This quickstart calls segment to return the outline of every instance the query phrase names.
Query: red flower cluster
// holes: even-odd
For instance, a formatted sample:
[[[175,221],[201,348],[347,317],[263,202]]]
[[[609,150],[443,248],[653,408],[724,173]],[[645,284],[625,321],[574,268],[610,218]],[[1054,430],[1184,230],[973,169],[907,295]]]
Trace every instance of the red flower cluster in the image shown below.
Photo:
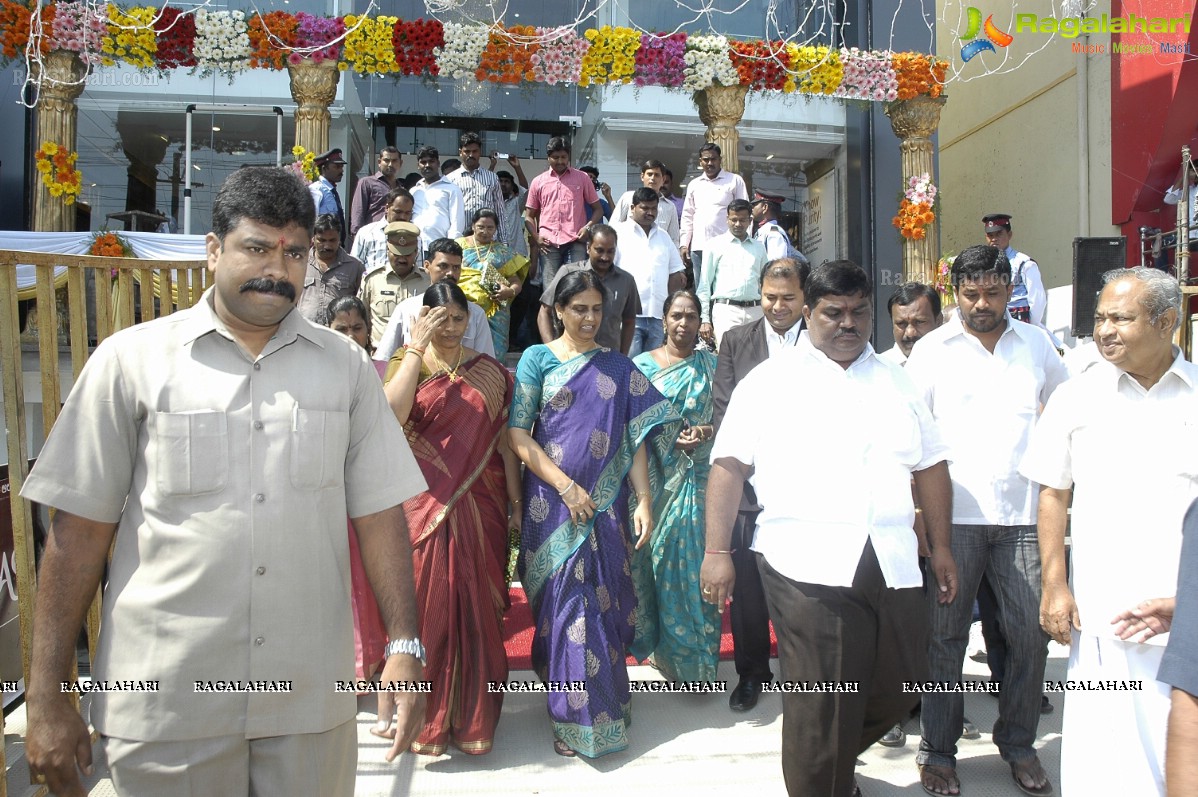
[[[730,47],[730,59],[740,78],[740,84],[755,90],[781,90],[785,84],[788,74],[789,57],[785,43],[781,41],[753,41],[751,42],[731,42]]]
[[[406,21],[400,19],[395,25],[392,37],[392,42],[396,61],[403,75],[418,75],[426,73],[435,77],[440,73],[433,50],[445,45],[443,24],[437,19]]]
[[[196,34],[194,14],[181,14],[175,7],[166,6],[161,9],[154,24],[157,40],[156,62],[159,69],[171,69],[179,67],[192,67],[198,65],[193,52]]]
[[[517,25],[506,29],[501,23],[490,31],[487,46],[481,55],[479,68],[475,72],[477,81],[486,81],[510,84],[517,84],[526,79],[531,81],[533,77],[532,56],[540,47],[534,40],[537,35],[534,27]]]

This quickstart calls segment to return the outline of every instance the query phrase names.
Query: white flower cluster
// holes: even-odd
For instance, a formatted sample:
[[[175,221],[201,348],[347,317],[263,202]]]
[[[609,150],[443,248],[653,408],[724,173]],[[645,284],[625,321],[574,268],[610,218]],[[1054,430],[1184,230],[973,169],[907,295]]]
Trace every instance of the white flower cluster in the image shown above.
[[[195,14],[196,32],[194,50],[198,68],[202,71],[218,70],[231,74],[248,69],[251,48],[244,11],[210,11],[201,7]]]
[[[474,76],[488,42],[489,28],[479,25],[466,25],[450,22],[444,24],[444,36],[446,44],[443,48],[434,48],[434,53],[442,76],[450,76],[455,79]]]
[[[704,90],[716,83],[725,86],[734,86],[740,84],[739,76],[729,57],[729,46],[727,38],[721,35],[700,35],[687,37],[684,59],[686,64],[683,88],[690,91]]]

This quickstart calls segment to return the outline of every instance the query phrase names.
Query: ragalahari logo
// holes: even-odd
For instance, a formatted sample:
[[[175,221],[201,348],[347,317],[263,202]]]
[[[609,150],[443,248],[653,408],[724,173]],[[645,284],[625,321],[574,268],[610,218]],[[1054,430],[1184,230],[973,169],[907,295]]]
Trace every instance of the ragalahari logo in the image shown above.
[[[983,25],[981,11],[974,7],[967,7],[967,27],[965,33],[959,38],[966,43],[961,50],[962,61],[968,62],[983,51],[995,52],[995,45],[1005,48],[1013,41],[1013,37],[1009,34],[998,29],[993,22],[993,15],[986,17]],[[986,37],[981,39],[977,38],[979,32],[983,32]]]

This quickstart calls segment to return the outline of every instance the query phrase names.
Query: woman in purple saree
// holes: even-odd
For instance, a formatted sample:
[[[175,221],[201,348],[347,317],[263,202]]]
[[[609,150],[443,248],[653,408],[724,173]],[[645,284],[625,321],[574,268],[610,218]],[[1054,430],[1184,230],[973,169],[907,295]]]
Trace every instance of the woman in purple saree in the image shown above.
[[[593,338],[602,316],[603,287],[591,271],[581,271],[562,278],[554,310],[565,332],[550,344],[526,349],[519,363],[510,418],[512,446],[527,466],[523,488],[524,509],[519,571],[534,616],[533,667],[549,685],[581,683],[586,690],[549,692],[548,708],[554,727],[554,750],[560,754],[594,757],[626,748],[631,713],[626,656],[646,657],[656,644],[651,564],[641,547],[649,540],[653,525],[646,444],[671,448],[682,423],[670,404],[625,356],[596,345]]]

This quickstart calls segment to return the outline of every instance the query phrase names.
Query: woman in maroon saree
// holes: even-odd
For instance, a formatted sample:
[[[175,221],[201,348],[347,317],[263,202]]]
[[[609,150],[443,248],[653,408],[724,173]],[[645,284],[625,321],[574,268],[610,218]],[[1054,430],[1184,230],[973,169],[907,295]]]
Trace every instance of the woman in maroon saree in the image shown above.
[[[416,593],[421,613],[420,637],[427,650],[426,678],[432,682],[425,725],[410,749],[421,754],[442,755],[450,742],[468,754],[489,753],[500,714],[502,694],[487,693],[488,681],[505,681],[508,671],[501,618],[508,604],[506,575],[508,528],[521,522],[518,512],[509,519],[509,502],[518,510],[520,485],[518,463],[506,444],[506,428],[513,378],[498,361],[460,345],[468,320],[468,301],[458,286],[440,282],[426,291],[423,312],[414,325],[410,344],[394,354],[387,371],[385,391],[429,485],[428,491],[403,503],[412,545]],[[377,735],[385,735],[387,724],[381,716]]]

